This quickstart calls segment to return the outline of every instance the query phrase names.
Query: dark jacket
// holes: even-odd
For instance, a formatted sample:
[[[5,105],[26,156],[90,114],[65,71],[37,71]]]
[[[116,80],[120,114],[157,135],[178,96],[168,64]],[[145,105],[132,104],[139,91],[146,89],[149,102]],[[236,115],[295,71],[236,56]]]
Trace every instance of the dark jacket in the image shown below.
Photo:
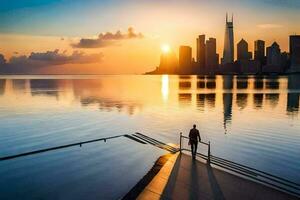
[[[195,142],[199,141],[198,140],[198,138],[200,142],[201,140],[200,134],[198,129],[194,128],[190,130],[189,135],[190,141]]]

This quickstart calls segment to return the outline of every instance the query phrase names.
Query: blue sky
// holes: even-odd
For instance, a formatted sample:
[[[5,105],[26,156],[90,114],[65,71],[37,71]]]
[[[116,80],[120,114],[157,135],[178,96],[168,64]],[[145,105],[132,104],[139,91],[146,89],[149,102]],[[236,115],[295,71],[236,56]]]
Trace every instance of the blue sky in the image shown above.
[[[201,7],[207,7],[218,10],[218,13],[212,11],[212,14],[219,15],[224,15],[225,11],[234,12],[239,16],[246,10],[246,15],[251,17],[251,11],[253,16],[260,16],[272,19],[282,18],[283,20],[294,21],[295,23],[300,20],[300,14],[296,14],[300,8],[300,0],[243,0],[239,1],[235,0],[212,0],[208,1],[204,0],[189,0],[185,1],[171,0],[132,0],[128,1],[120,0],[104,0],[100,1],[94,0],[8,0],[2,0],[0,7],[0,33],[15,33],[26,34],[49,35],[68,35],[72,36],[79,35],[94,34],[101,29],[100,31],[112,30],[121,27],[125,27],[129,24],[136,25],[134,17],[140,15],[138,12],[139,9],[148,9],[172,8],[190,5],[191,7],[198,8],[200,13]],[[129,19],[120,18],[120,13],[126,14]],[[223,13],[219,12],[223,8]]]

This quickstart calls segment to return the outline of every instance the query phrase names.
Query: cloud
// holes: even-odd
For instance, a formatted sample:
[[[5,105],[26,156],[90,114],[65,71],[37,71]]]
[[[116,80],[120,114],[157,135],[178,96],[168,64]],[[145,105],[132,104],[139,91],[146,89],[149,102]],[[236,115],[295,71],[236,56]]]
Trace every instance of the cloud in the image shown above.
[[[44,65],[54,65],[73,64],[91,63],[98,62],[102,58],[102,54],[95,54],[87,55],[82,52],[76,51],[72,51],[74,52],[70,55],[66,55],[66,52],[61,53],[60,54],[58,49],[57,49],[53,51],[41,52],[43,53],[36,52],[38,53],[32,52],[30,55],[27,59],[33,61],[42,62],[46,64]]]
[[[257,26],[258,28],[267,29],[272,29],[281,28],[284,26],[280,24],[275,24],[267,23],[265,24],[258,24]]]
[[[103,57],[103,53],[93,54],[86,54],[83,52],[77,51],[73,51],[73,53],[69,55],[66,54],[66,52],[60,53],[58,49],[53,51],[41,52],[33,52],[28,56],[23,55],[19,56],[15,56],[11,57],[9,61],[7,62],[2,54],[0,54],[0,72],[5,72],[16,73],[21,72],[21,73],[34,71],[36,69],[44,67],[61,65],[70,64],[84,64],[101,62]]]
[[[107,46],[114,45],[118,40],[133,39],[138,38],[142,38],[144,37],[142,33],[135,33],[134,29],[131,27],[129,27],[127,31],[127,33],[122,33],[120,30],[115,33],[108,32],[104,33],[100,33],[96,39],[83,38],[77,43],[71,45],[75,48],[102,48]]]

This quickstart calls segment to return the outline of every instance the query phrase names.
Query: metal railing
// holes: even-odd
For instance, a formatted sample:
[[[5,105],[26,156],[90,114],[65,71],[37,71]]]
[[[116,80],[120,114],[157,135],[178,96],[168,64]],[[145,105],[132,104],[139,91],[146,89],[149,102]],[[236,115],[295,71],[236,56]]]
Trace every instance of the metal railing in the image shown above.
[[[210,140],[208,143],[201,141],[199,141],[200,144],[207,145],[208,149],[207,147],[207,164],[210,164],[211,158],[210,142]],[[186,136],[182,135],[182,131],[180,134],[180,152],[182,152],[182,150],[190,151],[190,150],[182,148],[182,139],[187,139],[189,140],[190,138]],[[199,155],[201,155],[205,157],[205,155],[201,154]]]
[[[197,152],[196,155],[201,158],[207,161],[207,165],[213,165],[223,169],[228,172],[253,180],[260,183],[271,187],[290,194],[300,197],[300,184],[266,172],[244,165],[225,159],[212,155],[211,153],[210,140],[208,143],[201,141],[198,143],[203,144],[208,146],[207,155],[202,154]],[[187,151],[191,152],[191,150],[183,148],[183,144],[182,143],[183,139],[189,139],[189,137],[185,136],[180,133],[180,152]]]

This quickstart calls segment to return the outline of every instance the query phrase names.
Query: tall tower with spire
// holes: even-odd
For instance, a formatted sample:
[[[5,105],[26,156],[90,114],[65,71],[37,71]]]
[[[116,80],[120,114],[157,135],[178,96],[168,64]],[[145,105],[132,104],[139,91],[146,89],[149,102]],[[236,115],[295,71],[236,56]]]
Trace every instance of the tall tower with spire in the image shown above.
[[[233,14],[230,22],[228,19],[228,15],[226,12],[226,22],[225,33],[224,44],[223,57],[221,62],[224,64],[233,63],[234,61],[234,42],[233,25]]]

